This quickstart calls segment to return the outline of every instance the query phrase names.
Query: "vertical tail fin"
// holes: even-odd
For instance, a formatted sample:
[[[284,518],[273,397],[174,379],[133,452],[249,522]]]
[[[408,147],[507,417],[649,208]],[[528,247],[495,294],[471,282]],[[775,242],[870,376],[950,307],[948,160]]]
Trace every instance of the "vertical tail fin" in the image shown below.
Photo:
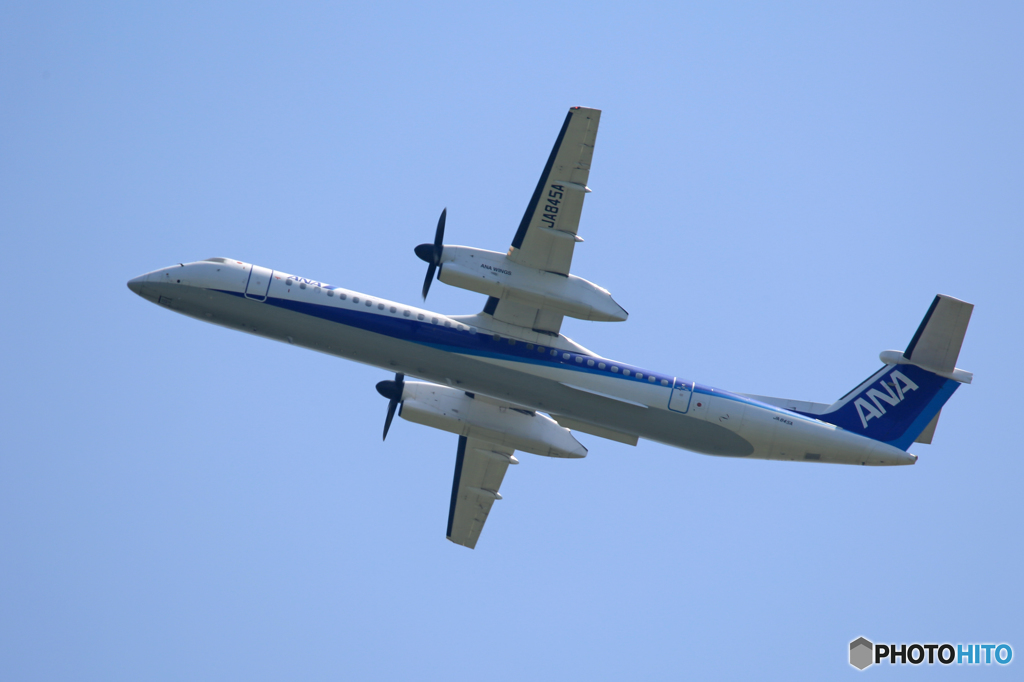
[[[955,367],[974,305],[945,295],[937,295],[905,352],[883,351],[879,357],[885,365],[823,413],[814,416],[844,429],[906,450],[913,442],[930,442],[940,410],[961,383],[970,383],[974,375]]]

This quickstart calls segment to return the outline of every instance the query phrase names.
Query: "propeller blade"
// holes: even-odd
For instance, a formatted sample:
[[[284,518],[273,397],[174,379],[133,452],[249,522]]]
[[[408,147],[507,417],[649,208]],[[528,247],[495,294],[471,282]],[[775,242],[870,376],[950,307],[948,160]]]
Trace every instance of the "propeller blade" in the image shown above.
[[[389,399],[388,409],[383,432],[383,438],[385,441],[397,408],[401,400],[404,389],[404,373],[396,373],[394,380],[387,380],[379,382],[376,386],[378,393],[384,397]]]
[[[436,267],[432,262],[428,267],[428,268],[421,292],[423,300],[426,299],[435,274]]]
[[[438,259],[440,256],[440,251],[443,245],[443,241],[446,218],[446,206],[440,215],[435,234],[434,245]]]
[[[414,250],[418,258],[428,263],[428,271],[421,291],[424,301],[426,298],[437,268],[440,264],[443,250],[443,242],[446,219],[446,213],[447,209],[445,208],[440,215],[435,234],[434,243],[426,243],[416,246]]]
[[[382,440],[385,440],[390,428],[398,404],[396,400],[391,400],[388,405],[388,409],[383,431],[383,435]]]

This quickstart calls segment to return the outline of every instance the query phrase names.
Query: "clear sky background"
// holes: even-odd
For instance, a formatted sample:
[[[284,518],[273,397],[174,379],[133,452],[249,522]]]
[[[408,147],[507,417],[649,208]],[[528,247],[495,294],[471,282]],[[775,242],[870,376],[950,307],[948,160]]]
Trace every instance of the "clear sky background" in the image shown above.
[[[1019,3],[576,3],[268,4],[8,2],[0,6],[0,244],[5,278],[0,307],[0,677],[11,680],[627,679],[896,677],[909,671],[879,668],[860,674],[846,663],[848,643],[860,635],[877,642],[1009,642],[1016,650],[1011,668],[943,670],[958,677],[1011,679],[1024,663],[1020,414],[1024,179],[1024,11]],[[978,377],[954,396],[916,467],[868,468],[713,458],[646,442],[635,448],[581,434],[590,457],[566,462],[521,454],[474,552],[444,540],[457,438],[399,420],[381,443],[386,403],[373,388],[388,372],[200,323],[152,305],[125,288],[128,278],[173,263],[225,255],[400,301],[417,302],[425,267],[412,248],[431,239],[438,213],[448,206],[447,242],[506,250],[569,105],[603,109],[573,272],[608,288],[631,315],[628,323],[565,322],[563,333],[603,355],[737,391],[832,402],[879,366],[878,351],[905,347],[936,292],[977,304],[958,365]],[[448,314],[476,313],[484,297],[434,282],[428,306]]]

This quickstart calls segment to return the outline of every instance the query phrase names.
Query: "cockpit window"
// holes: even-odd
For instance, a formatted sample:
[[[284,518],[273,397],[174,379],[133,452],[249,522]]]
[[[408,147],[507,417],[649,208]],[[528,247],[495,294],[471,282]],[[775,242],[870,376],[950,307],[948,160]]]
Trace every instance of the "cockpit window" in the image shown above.
[[[209,258],[204,260],[203,262],[224,263],[228,262],[228,258],[222,258],[219,257],[215,258]]]

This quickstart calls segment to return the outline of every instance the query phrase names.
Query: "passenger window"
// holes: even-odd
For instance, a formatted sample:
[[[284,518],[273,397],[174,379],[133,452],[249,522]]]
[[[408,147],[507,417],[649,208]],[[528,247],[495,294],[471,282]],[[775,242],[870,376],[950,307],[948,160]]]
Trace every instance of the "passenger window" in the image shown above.
[[[538,346],[537,349],[538,352],[543,353],[544,353],[546,349],[542,346]]]
[[[652,383],[654,383],[656,380],[657,379],[653,376],[648,376],[648,381]]]
[[[509,338],[508,340],[508,344],[510,345],[514,345],[516,344],[516,340]]]
[[[437,325],[439,321],[438,322],[438,318],[434,317],[432,317],[431,320],[432,324]]]
[[[406,317],[410,317],[411,314],[409,310],[405,310],[403,314],[405,318]]]
[[[368,307],[372,307],[373,304],[371,300],[366,300],[365,302],[365,306]]]
[[[577,356],[574,360],[578,363],[582,363],[583,358],[581,357],[583,356]]]
[[[629,376],[631,375],[631,371],[627,369],[624,369],[623,372],[624,376]]]
[[[606,364],[602,362],[598,364],[598,368],[602,370],[606,368]]]
[[[327,293],[328,297],[333,297],[334,295],[334,291],[329,289]]]
[[[557,357],[558,353],[559,352],[555,349],[552,349],[550,352],[551,356],[556,357]]]
[[[417,319],[421,321],[425,320],[425,316],[422,314],[418,314]]]
[[[300,283],[300,289],[304,289],[303,290],[307,288],[305,282],[301,282],[303,283]]]
[[[637,379],[643,379],[644,375],[641,373],[637,373],[636,376]]]
[[[444,322],[444,326],[450,328],[451,326],[451,322],[447,320]]]
[[[589,367],[593,367],[595,364],[593,360],[589,360],[588,359],[587,364]]]
[[[338,297],[342,300],[346,300],[347,299],[347,295],[345,293],[341,293]]]
[[[493,340],[496,342],[500,342],[501,338],[499,334],[493,334]]]
[[[378,304],[378,309],[380,310],[384,310],[385,308],[384,304],[380,303],[382,304]]]
[[[563,353],[563,359],[567,359],[566,360],[570,358],[570,354],[568,353]]]
[[[286,281],[286,285],[288,286],[292,286],[294,283],[294,281],[290,278],[289,277]]]
[[[353,303],[358,304],[360,300],[359,297],[355,296],[352,298]]]
[[[527,343],[526,346],[527,350],[533,350],[534,348],[534,344],[530,343]]]
[[[612,365],[611,370],[613,373],[618,373],[619,369],[617,366],[613,366]]]
[[[391,306],[389,310],[392,313],[397,313],[397,311],[396,307],[392,306]]]

